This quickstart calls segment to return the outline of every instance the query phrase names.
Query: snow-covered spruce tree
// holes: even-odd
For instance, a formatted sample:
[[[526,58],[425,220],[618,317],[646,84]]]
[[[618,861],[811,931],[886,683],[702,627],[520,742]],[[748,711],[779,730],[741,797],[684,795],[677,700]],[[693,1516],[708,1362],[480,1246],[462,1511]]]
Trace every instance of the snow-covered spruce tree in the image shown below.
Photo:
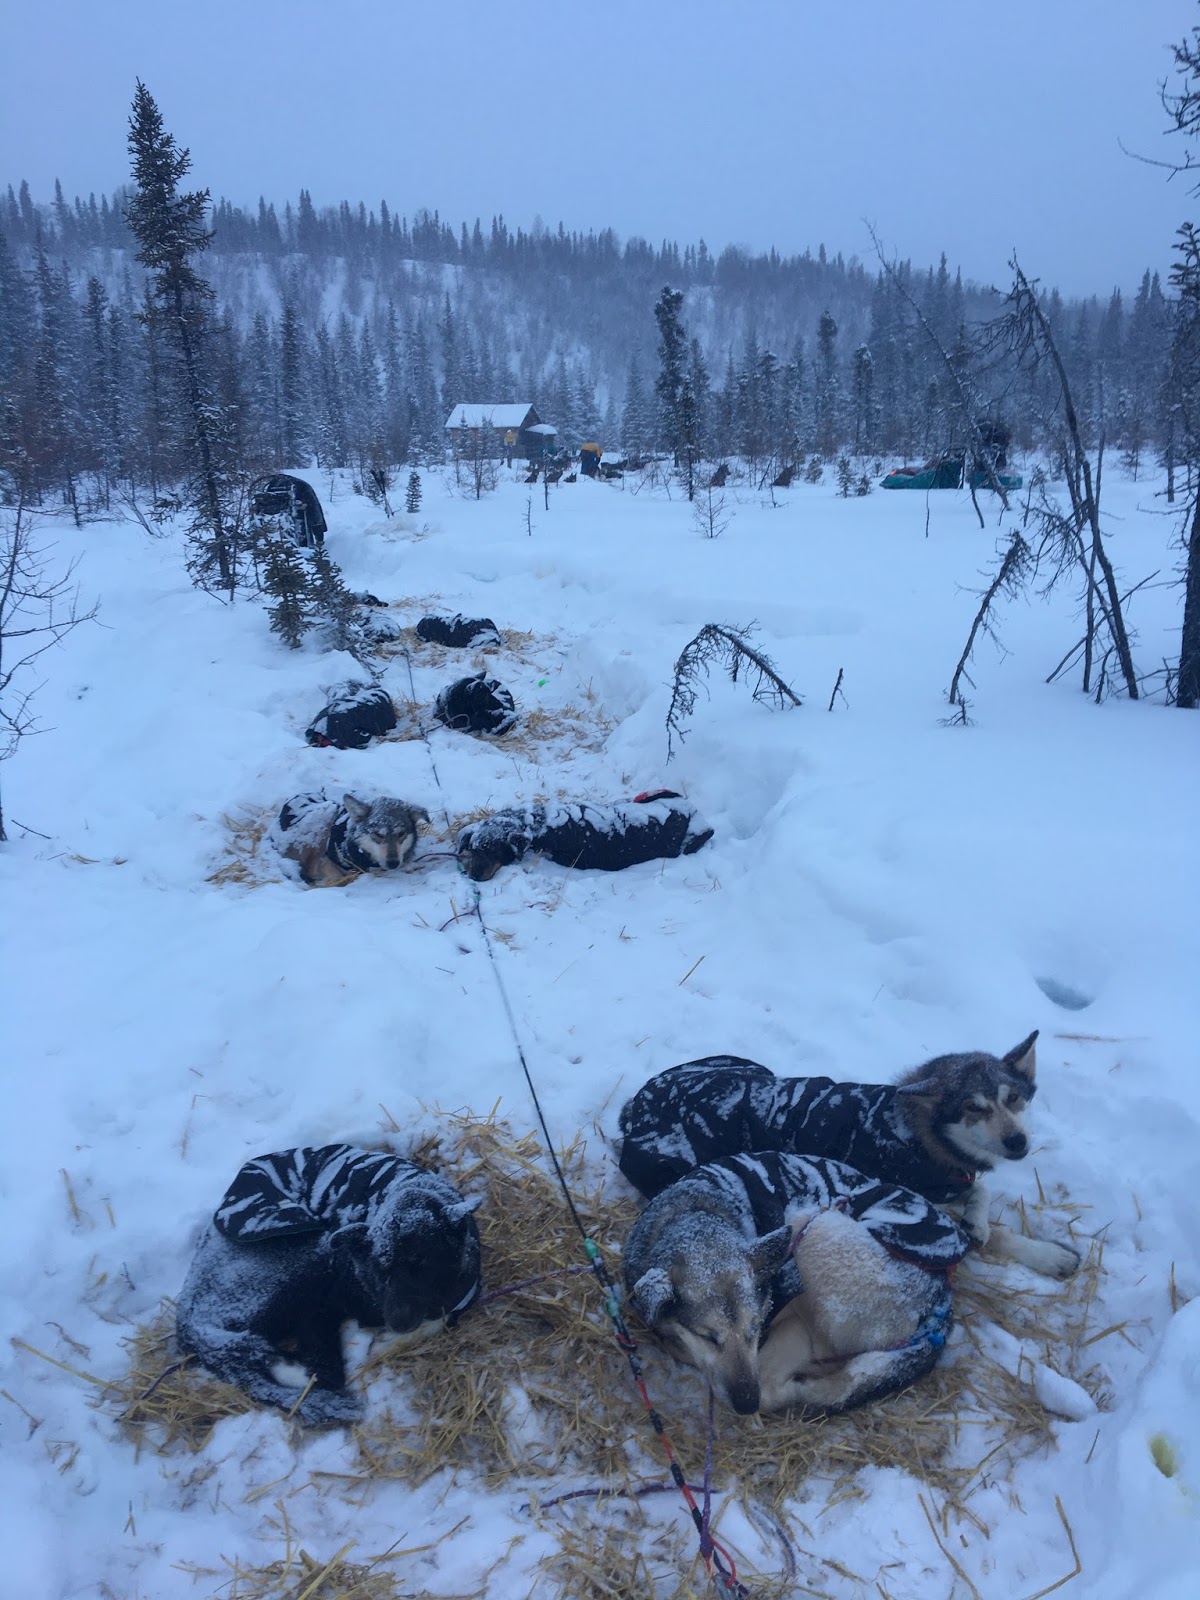
[[[271,630],[290,648],[298,648],[317,617],[316,584],[313,566],[286,531],[280,525],[272,525],[263,535],[260,558],[262,589],[274,602],[268,609]]]
[[[214,236],[205,223],[210,196],[208,189],[180,193],[179,184],[191,169],[190,155],[164,129],[160,111],[145,85],[138,79],[129,124],[128,147],[132,162],[135,191],[126,209],[126,219],[139,247],[136,259],[148,269],[152,318],[161,322],[181,364],[188,430],[193,447],[192,490],[194,560],[190,563],[195,583],[208,588],[213,582],[233,595],[238,576],[223,504],[220,464],[215,446],[216,418],[203,358],[208,306],[215,292],[192,267],[191,258],[208,248]]]
[[[818,325],[818,377],[816,403],[817,407],[817,448],[825,456],[832,455],[838,442],[838,384],[836,343],[839,326],[827,310],[822,312]]]
[[[409,474],[406,487],[405,506],[406,512],[411,515],[415,515],[419,511],[422,495],[422,487],[420,475],[414,468]]]
[[[359,604],[346,587],[340,568],[328,555],[322,544],[312,552],[312,602],[324,641],[330,648],[354,652],[358,643],[357,622]]]
[[[659,371],[655,386],[658,403],[658,443],[672,451],[675,466],[679,465],[682,452],[682,433],[681,402],[687,376],[688,340],[680,317],[685,294],[681,291],[672,290],[668,284],[653,310],[658,329]]]
[[[852,465],[848,455],[844,453],[839,456],[836,466],[836,471],[839,494],[844,498],[848,498],[854,483],[854,475]]]

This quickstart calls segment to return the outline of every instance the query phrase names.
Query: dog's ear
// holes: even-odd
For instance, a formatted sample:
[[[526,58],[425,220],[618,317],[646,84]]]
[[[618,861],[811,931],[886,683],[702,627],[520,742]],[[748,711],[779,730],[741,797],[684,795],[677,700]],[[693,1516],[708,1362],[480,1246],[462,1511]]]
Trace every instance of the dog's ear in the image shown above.
[[[351,794],[347,793],[343,795],[342,803],[345,809],[352,819],[360,822],[365,821],[370,812],[370,805],[361,801]]]
[[[758,1239],[748,1252],[747,1261],[756,1283],[761,1283],[772,1275],[784,1265],[790,1253],[793,1234],[792,1229],[787,1224]]]
[[[479,1208],[483,1201],[483,1196],[474,1196],[462,1199],[445,1207],[444,1214],[449,1221],[456,1222],[464,1219]]]
[[[330,1237],[330,1247],[336,1253],[360,1260],[372,1253],[366,1223],[356,1223],[347,1225],[335,1231]]]
[[[661,1316],[675,1296],[675,1288],[667,1271],[659,1266],[645,1272],[633,1287],[631,1294],[634,1305],[648,1325],[653,1325]]]
[[[1039,1035],[1039,1030],[1034,1030],[1031,1034],[1002,1058],[1005,1067],[1032,1086],[1036,1076],[1036,1041]]]

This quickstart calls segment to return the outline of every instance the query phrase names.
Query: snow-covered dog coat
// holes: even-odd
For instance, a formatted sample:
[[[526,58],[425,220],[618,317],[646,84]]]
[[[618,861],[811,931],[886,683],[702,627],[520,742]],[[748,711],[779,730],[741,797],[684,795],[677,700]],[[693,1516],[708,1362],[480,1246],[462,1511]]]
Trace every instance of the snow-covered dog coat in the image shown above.
[[[613,872],[649,860],[689,855],[700,849],[714,833],[690,806],[674,803],[679,797],[668,794],[660,798],[603,805],[561,803],[503,810],[466,827],[459,836],[456,848],[461,869],[474,880],[487,880],[501,867],[515,862],[531,850],[562,866]]]
[[[969,1247],[966,1233],[948,1216],[910,1189],[870,1177],[842,1162],[769,1151],[730,1156],[695,1168],[666,1188],[642,1213],[626,1241],[622,1269],[630,1288],[655,1263],[646,1256],[643,1242],[652,1233],[656,1216],[668,1209],[680,1214],[718,1214],[734,1222],[746,1238],[766,1238],[799,1213],[810,1214],[836,1205],[852,1220],[860,1223],[887,1252],[945,1279]],[[803,1288],[791,1256],[770,1281],[770,1309],[772,1315]],[[946,1310],[949,1304],[949,1287],[946,1281]]]
[[[434,714],[439,721],[455,730],[499,736],[509,731],[518,720],[512,693],[496,679],[482,673],[455,681],[437,695]]]
[[[778,1078],[766,1067],[736,1056],[713,1056],[670,1068],[648,1081],[624,1106],[619,1116],[623,1140],[619,1165],[626,1178],[643,1194],[651,1197],[694,1167],[740,1152],[780,1151],[841,1161],[890,1183],[903,1185],[935,1203],[962,1200],[976,1177],[973,1170],[950,1171],[934,1160],[915,1136],[905,1112],[905,1090],[902,1086],[838,1083],[827,1078]]]
[[[460,612],[448,618],[429,616],[421,618],[416,625],[415,632],[420,640],[454,648],[477,648],[499,644],[500,636],[495,624],[490,618],[466,618]]]
[[[301,1391],[279,1381],[275,1369],[286,1359],[300,1362],[315,1375],[315,1385],[296,1413],[305,1422],[339,1421],[358,1415],[359,1401],[344,1392],[345,1375],[339,1329],[346,1319],[407,1334],[429,1323],[451,1322],[476,1299],[480,1286],[480,1248],[473,1207],[447,1180],[389,1153],[340,1144],[283,1151],[258,1157],[241,1168],[202,1237],[177,1304],[179,1344],[223,1380],[240,1385],[255,1398],[292,1409]]]
[[[329,700],[306,730],[307,743],[316,746],[332,746],[339,749],[365,749],[373,738],[391,731],[398,723],[392,699],[382,687],[358,682],[348,682],[331,692]]]

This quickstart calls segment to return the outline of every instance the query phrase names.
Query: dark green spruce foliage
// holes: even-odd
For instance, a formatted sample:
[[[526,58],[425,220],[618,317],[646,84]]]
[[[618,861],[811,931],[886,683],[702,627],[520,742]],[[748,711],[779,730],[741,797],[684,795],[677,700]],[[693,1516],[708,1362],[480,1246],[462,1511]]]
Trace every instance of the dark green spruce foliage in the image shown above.
[[[128,136],[135,191],[126,209],[126,220],[138,244],[137,259],[149,272],[149,317],[162,326],[179,362],[187,432],[190,436],[192,530],[189,566],[199,587],[218,587],[233,594],[238,578],[234,534],[228,523],[226,462],[220,460],[221,424],[206,368],[207,311],[215,292],[191,265],[191,258],[207,249],[214,236],[207,226],[209,190],[181,192],[179,186],[191,168],[190,154],[165,130],[156,102],[139,79],[135,91]]]
[[[405,504],[406,513],[414,515],[419,511],[422,495],[422,488],[420,476],[415,469],[409,472],[406,491]]]
[[[275,601],[268,609],[271,630],[289,647],[298,648],[317,617],[316,583],[313,566],[288,534],[276,526],[266,533],[263,541],[261,566],[263,591]]]

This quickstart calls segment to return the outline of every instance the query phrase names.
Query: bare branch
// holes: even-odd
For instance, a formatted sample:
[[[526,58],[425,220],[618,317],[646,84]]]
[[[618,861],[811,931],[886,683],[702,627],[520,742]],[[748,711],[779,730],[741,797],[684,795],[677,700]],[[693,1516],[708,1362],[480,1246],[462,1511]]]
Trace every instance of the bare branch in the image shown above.
[[[713,664],[722,665],[735,685],[744,672],[749,680],[753,674],[752,700],[783,710],[788,704],[799,706],[802,700],[778,674],[767,657],[749,643],[754,624],[741,627],[708,623],[686,646],[675,664],[671,700],[666,719],[668,738],[668,761],[673,757],[673,739],[682,743],[686,736],[683,724],[692,714]]]

